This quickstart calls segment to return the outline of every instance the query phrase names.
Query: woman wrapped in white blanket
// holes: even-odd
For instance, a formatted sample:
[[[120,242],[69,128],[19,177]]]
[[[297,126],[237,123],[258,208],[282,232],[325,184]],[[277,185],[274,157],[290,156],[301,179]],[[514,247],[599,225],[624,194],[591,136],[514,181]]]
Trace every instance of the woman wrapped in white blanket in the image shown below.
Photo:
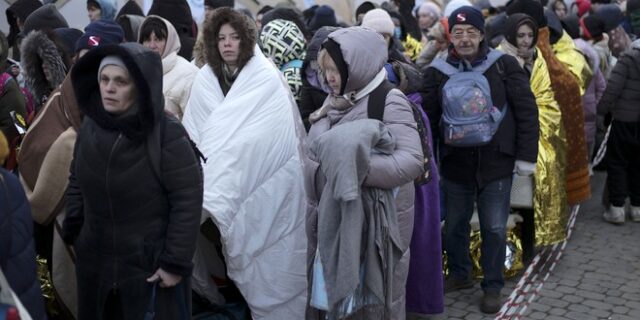
[[[302,145],[305,131],[290,90],[275,67],[256,48],[256,28],[242,14],[229,9],[220,9],[204,24],[207,63],[196,76],[183,120],[186,129],[207,160],[203,165],[204,179],[204,219],[212,218],[220,232],[229,277],[234,281],[247,301],[254,319],[304,319],[306,299],[306,241],[304,220],[307,203],[304,183]]]

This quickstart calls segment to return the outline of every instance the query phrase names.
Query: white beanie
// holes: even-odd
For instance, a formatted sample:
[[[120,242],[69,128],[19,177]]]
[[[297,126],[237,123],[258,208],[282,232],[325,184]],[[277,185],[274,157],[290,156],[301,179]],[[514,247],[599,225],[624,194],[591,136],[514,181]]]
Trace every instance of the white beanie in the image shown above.
[[[363,18],[361,26],[370,28],[381,34],[386,34],[392,36],[394,35],[395,26],[389,14],[385,10],[381,9],[374,9],[367,12]]]
[[[472,6],[471,2],[467,0],[451,0],[446,6],[444,12],[444,17],[448,18],[451,14],[454,11],[461,7],[466,6]]]

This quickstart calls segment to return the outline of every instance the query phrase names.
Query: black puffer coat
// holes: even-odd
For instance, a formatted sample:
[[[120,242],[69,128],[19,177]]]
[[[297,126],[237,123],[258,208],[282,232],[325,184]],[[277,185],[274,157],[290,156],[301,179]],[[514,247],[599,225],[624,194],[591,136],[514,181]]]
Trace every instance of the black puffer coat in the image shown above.
[[[618,61],[612,71],[607,83],[607,86],[597,108],[599,114],[603,115],[612,111],[613,119],[624,122],[640,122],[640,40],[637,40],[632,43],[632,47],[626,51]]]
[[[181,319],[176,290],[184,290],[186,301],[190,300],[189,282],[203,199],[202,172],[185,130],[175,118],[165,115],[162,91],[162,67],[159,55],[135,43],[106,46],[89,51],[73,68],[72,77],[77,100],[85,116],[75,147],[67,196],[67,217],[64,223],[63,237],[66,242],[75,246],[77,261],[79,319],[102,319],[106,297],[114,288],[120,295],[126,319],[142,319],[151,297],[152,285],[146,281],[159,267],[168,272],[183,276],[183,280],[179,286],[169,289],[159,289],[156,301],[156,319]],[[97,78],[98,67],[102,58],[109,55],[119,56],[127,67],[137,89],[137,102],[124,115],[114,116],[107,113],[102,106]]]

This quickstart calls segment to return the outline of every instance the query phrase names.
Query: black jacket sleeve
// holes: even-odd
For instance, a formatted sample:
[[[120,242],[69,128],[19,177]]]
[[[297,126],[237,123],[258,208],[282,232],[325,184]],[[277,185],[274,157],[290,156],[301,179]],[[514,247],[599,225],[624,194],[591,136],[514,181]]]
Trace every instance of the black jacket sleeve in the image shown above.
[[[607,82],[606,88],[597,106],[597,112],[599,115],[603,115],[611,111],[611,110],[621,95],[625,86],[630,68],[634,61],[627,55],[619,59],[612,71]]]
[[[441,93],[440,93],[443,81],[446,76],[436,69],[431,67],[429,67],[423,70],[423,85],[421,89],[421,92],[423,104],[422,106],[429,119],[434,142],[438,140],[440,131],[439,124],[442,113],[441,100]]]
[[[516,124],[516,159],[534,163],[537,161],[539,130],[538,108],[530,86],[529,80],[525,72],[519,65],[515,58],[505,54],[501,59],[506,72],[505,86],[509,111],[506,112],[513,112]]]
[[[167,119],[166,130],[164,134],[162,145],[161,179],[169,200],[170,205],[169,220],[164,249],[160,256],[160,267],[165,271],[183,276],[190,276],[193,267],[192,260],[195,251],[196,239],[199,229],[203,198],[203,180],[202,169],[190,142],[186,131],[176,119]]]

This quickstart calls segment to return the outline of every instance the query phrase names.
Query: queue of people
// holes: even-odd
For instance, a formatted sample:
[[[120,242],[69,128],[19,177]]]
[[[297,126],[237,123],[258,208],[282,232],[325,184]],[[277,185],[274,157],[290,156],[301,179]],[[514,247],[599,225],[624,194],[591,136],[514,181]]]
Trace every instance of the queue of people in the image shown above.
[[[109,0],[87,1],[87,13],[91,21],[82,31],[71,28],[55,6],[34,0],[19,0],[7,9],[10,35],[0,34],[0,128],[0,174],[0,237],[11,246],[0,246],[0,267],[32,319],[207,319],[230,313],[241,319],[394,319],[444,313],[444,293],[476,286],[470,249],[471,216],[477,216],[481,236],[482,312],[493,315],[502,307],[510,214],[522,215],[522,256],[527,263],[537,248],[565,240],[569,208],[590,198],[591,160],[605,142],[608,197],[602,218],[610,223],[640,222],[639,145],[640,5],[631,0],[626,7],[588,2],[513,0],[501,8],[467,0],[389,1],[380,5],[366,1],[355,10],[352,21],[339,21],[332,7],[314,5],[303,11],[286,4],[261,9],[254,19],[250,12],[234,8],[234,0],[205,0],[205,22],[195,24],[186,0],[155,0],[146,17],[134,0],[119,9]],[[35,253],[44,263],[37,276],[50,279],[54,299],[45,304],[36,279]],[[528,205],[515,207],[512,190],[518,180],[529,184]],[[608,141],[601,140],[609,125]],[[19,256],[14,248],[26,248]]]

